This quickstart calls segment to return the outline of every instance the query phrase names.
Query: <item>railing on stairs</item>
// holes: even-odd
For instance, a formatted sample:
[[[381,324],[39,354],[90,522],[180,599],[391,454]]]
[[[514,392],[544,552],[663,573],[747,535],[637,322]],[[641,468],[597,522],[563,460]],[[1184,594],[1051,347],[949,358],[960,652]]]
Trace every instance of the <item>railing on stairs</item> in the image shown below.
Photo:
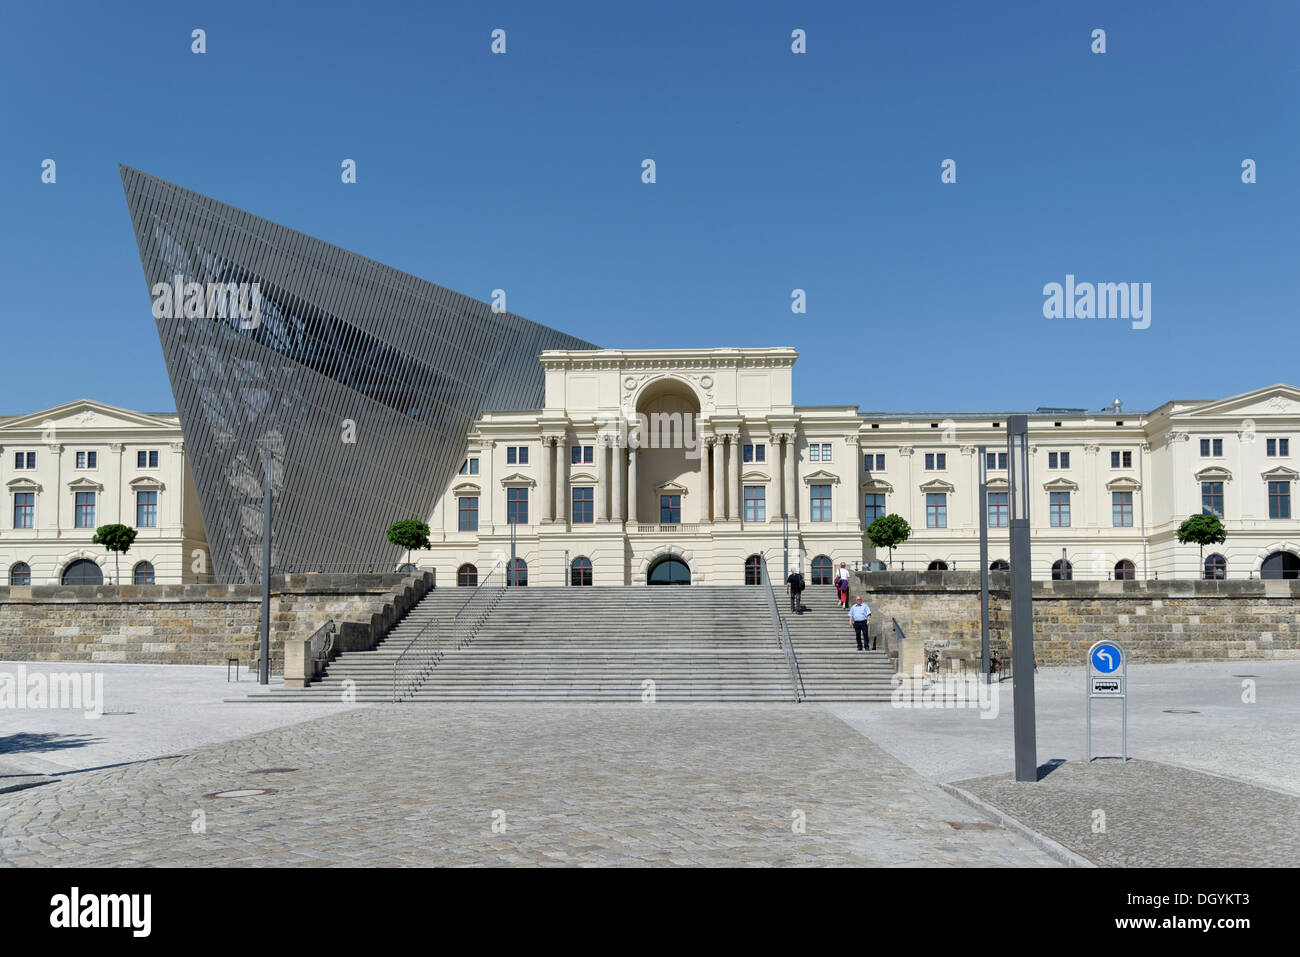
[[[498,561],[487,575],[483,577],[457,612],[447,630],[451,638],[446,643],[435,619],[431,618],[416,634],[398,656],[393,666],[392,701],[397,702],[412,696],[419,688],[432,670],[448,651],[458,649],[470,640],[488,617],[504,593],[505,583],[505,561]]]
[[[309,649],[310,659],[313,663],[313,677],[318,676],[327,665],[335,636],[335,622],[331,619],[328,620],[315,631],[309,640]]]
[[[790,635],[787,622],[779,613],[775,592],[772,585],[765,557],[760,554],[761,577],[767,599],[774,632],[778,645],[781,649],[786,660],[795,701],[800,702],[806,699],[801,673]]]

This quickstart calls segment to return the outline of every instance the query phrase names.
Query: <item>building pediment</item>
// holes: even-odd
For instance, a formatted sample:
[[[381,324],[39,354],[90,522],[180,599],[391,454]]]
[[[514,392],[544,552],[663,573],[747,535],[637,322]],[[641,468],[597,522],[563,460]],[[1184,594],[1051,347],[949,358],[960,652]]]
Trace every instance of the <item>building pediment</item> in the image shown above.
[[[771,481],[771,476],[767,473],[756,470],[750,470],[742,474],[741,478],[743,483],[752,484],[767,483]]]
[[[1300,473],[1292,469],[1285,466],[1278,466],[1260,474],[1263,479],[1271,481],[1293,481],[1300,477]]]
[[[813,472],[808,473],[803,476],[804,483],[809,485],[814,484],[834,484],[839,483],[841,477],[823,469],[819,469]]]
[[[1199,481],[1228,481],[1232,479],[1232,475],[1229,470],[1221,466],[1211,466],[1202,469],[1195,474],[1195,478]]]
[[[860,484],[860,490],[864,492],[875,493],[893,493],[894,487],[887,481],[880,479],[870,479]]]
[[[18,477],[8,481],[5,486],[12,492],[38,492],[42,491],[42,486],[30,478],[26,477]]]
[[[1110,491],[1135,491],[1141,488],[1140,484],[1137,480],[1130,476],[1119,476],[1107,482],[1105,487]]]
[[[456,497],[464,496],[477,497],[482,493],[479,485],[475,483],[466,481],[459,483],[452,488],[451,494]]]
[[[569,478],[570,484],[596,484],[598,480],[596,476],[588,472],[580,471],[570,473]]]
[[[661,485],[657,486],[655,490],[657,494],[666,495],[685,495],[689,493],[689,489],[684,486],[674,482],[668,482]]]
[[[86,477],[79,477],[68,482],[68,488],[75,491],[101,491],[105,488],[103,484]]]
[[[138,476],[130,481],[128,484],[132,489],[141,490],[156,490],[160,491],[165,489],[164,483],[154,476]]]
[[[1182,416],[1192,418],[1229,416],[1246,418],[1278,416],[1300,416],[1300,388],[1280,383],[1183,411]]]
[[[1064,477],[1057,477],[1043,484],[1043,488],[1050,492],[1072,492],[1077,491],[1079,487],[1077,483]],[[1003,484],[1005,487],[1008,483],[1003,479]],[[991,482],[989,487],[992,488]]]
[[[991,477],[986,482],[986,490],[992,492],[1004,492],[1009,491],[1009,481],[1004,477]]]
[[[501,485],[505,487],[534,487],[536,484],[535,480],[531,477],[522,473],[516,472],[500,478]]]
[[[932,493],[950,493],[955,491],[955,486],[951,483],[937,478],[920,485],[921,492]]]
[[[142,431],[179,432],[179,424],[156,417],[85,399],[81,399],[34,413],[14,417],[0,425],[0,434],[14,432],[53,429],[56,436],[60,430],[79,433],[90,431],[116,431],[124,429]]]

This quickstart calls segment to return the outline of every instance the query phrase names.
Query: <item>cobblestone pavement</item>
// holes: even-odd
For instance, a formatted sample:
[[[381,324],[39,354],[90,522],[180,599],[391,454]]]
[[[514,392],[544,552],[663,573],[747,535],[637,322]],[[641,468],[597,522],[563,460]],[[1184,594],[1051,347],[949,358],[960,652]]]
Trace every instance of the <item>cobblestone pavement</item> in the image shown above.
[[[1103,759],[1091,763],[1065,762],[1035,783],[1016,783],[1013,773],[960,782],[956,784],[1031,828],[1101,866],[1134,867],[1188,866],[1193,867],[1294,867],[1300,864],[1300,798],[1243,782],[1151,761]],[[1094,821],[1104,822],[1104,831],[1094,832]]]
[[[1055,866],[1054,860],[1017,834],[995,827],[819,707],[745,705],[743,706],[389,706],[339,713],[170,756],[63,776],[53,783],[0,796],[0,861],[9,866],[220,865],[786,865]],[[244,788],[273,788],[274,794],[223,799],[203,795]],[[806,818],[806,834],[794,831],[799,814]]]

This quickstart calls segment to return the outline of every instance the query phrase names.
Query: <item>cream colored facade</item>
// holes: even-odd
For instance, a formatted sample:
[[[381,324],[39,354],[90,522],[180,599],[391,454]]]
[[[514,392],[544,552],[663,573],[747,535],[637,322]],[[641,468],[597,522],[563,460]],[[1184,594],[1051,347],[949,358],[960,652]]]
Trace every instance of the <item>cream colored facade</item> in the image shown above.
[[[415,557],[447,583],[470,565],[481,575],[511,551],[510,498],[527,504],[515,530],[514,548],[531,585],[562,585],[571,561],[586,559],[594,584],[641,584],[665,557],[685,563],[692,583],[744,583],[746,558],[762,553],[777,576],[783,561],[783,515],[789,515],[790,564],[803,569],[890,559],[868,543],[863,530],[878,509],[903,516],[912,527],[912,539],[894,551],[892,568],[918,571],[938,562],[958,571],[978,569],[979,447],[995,456],[987,475],[990,495],[1006,494],[1006,414],[872,414],[853,406],[815,407],[793,405],[793,348],[752,349],[555,351],[541,354],[546,380],[545,409],[485,413],[468,436],[467,462],[430,515],[432,549]],[[1196,545],[1177,545],[1173,533],[1184,518],[1201,510],[1202,482],[1220,482],[1227,543],[1205,551],[1223,556],[1228,577],[1258,576],[1264,559],[1278,552],[1300,556],[1300,519],[1269,517],[1269,482],[1282,483],[1294,495],[1300,436],[1300,389],[1280,384],[1222,401],[1169,402],[1153,412],[1042,410],[1030,416],[1034,578],[1048,578],[1063,554],[1074,579],[1107,579],[1131,562],[1134,577],[1196,577],[1203,569]],[[990,562],[1008,559],[1007,529],[990,528]],[[1201,438],[1210,440],[1210,456],[1199,456]]]
[[[114,556],[91,542],[96,526],[119,523],[138,529],[132,548],[120,558],[120,581],[130,584],[138,563],[149,562],[157,584],[201,580],[206,569],[206,543],[186,458],[179,420],[175,414],[143,414],[83,399],[32,414],[0,417],[0,479],[4,484],[6,507],[0,519],[0,566],[4,571],[3,585],[20,579],[25,565],[32,585],[58,584],[71,564],[85,558],[99,566],[105,583],[116,582]],[[82,495],[84,528],[77,525],[77,494]],[[85,509],[93,500],[93,514]]]

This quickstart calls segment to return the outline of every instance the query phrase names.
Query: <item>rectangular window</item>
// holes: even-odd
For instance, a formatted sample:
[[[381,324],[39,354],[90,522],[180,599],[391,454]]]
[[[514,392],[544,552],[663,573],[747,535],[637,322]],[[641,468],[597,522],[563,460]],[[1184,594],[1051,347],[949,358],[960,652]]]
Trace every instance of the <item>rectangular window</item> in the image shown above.
[[[1048,469],[1068,469],[1070,466],[1070,454],[1067,450],[1062,452],[1048,452]]]
[[[590,487],[574,487],[572,491],[572,524],[594,524],[594,489]]]
[[[1007,527],[1009,523],[1009,492],[989,492],[987,496],[987,523],[989,527]]]
[[[946,493],[926,493],[926,525],[930,528],[946,528]]]
[[[864,498],[864,524],[868,526],[877,519],[882,517],[886,514],[885,493],[865,493]]]
[[[458,531],[478,532],[478,513],[479,501],[477,496],[461,496],[458,501]]]
[[[874,454],[869,453],[864,456],[864,469],[867,471],[885,471],[885,457],[884,453]]]
[[[136,493],[137,499],[136,528],[148,528],[157,527],[157,517],[158,495],[157,491],[149,491],[141,490]]]
[[[20,470],[25,470],[35,469],[36,452],[15,452],[15,469]]]
[[[1070,527],[1071,523],[1070,508],[1070,492],[1049,492],[1049,522],[1051,527]]]
[[[946,453],[925,453],[925,470],[946,470]]]
[[[1289,439],[1285,438],[1270,438],[1266,440],[1266,454],[1268,457],[1289,456]]]
[[[1007,456],[1005,452],[988,452],[986,455],[986,470],[1005,470],[1007,467]]]
[[[1223,440],[1220,438],[1208,439],[1202,438],[1199,443],[1200,447],[1200,455],[1204,457],[1221,457],[1223,454]]]
[[[1266,456],[1273,457],[1277,455],[1276,446],[1276,439],[1272,438],[1266,439]]]
[[[1112,495],[1112,527],[1131,527],[1133,523],[1133,493],[1126,491],[1114,491]]]
[[[1111,451],[1111,468],[1132,468],[1132,453],[1130,449],[1123,451]]]
[[[765,444],[748,444],[743,446],[742,454],[744,462],[765,462]]]
[[[522,446],[518,448],[518,464],[528,464],[529,460],[529,450],[527,446]]]
[[[157,450],[137,450],[137,468],[141,469],[158,467],[158,454]]]
[[[76,528],[95,528],[95,492],[75,492],[74,524]]]
[[[14,513],[13,528],[18,529],[29,529],[34,527],[34,493],[14,493]]]
[[[820,444],[809,444],[809,462],[820,462]]]
[[[661,508],[660,515],[660,524],[681,524],[681,496],[677,494],[661,494],[660,499]]]
[[[78,451],[76,454],[76,469],[97,469],[97,451]]]
[[[590,464],[594,462],[594,446],[573,446],[571,450],[571,464]],[[526,456],[523,461],[527,461]]]
[[[1214,515],[1222,519],[1224,515],[1223,500],[1223,482],[1202,482],[1202,514]]]
[[[507,523],[512,524],[528,524],[528,490],[524,488],[507,488]]]
[[[828,522],[832,520],[831,501],[831,485],[811,485],[810,490],[810,521],[819,522]]]
[[[1289,481],[1270,481],[1268,485],[1269,503],[1269,519],[1289,519],[1291,515]]]
[[[765,508],[765,486],[744,486],[744,520],[748,522],[761,522],[766,521]]]
[[[470,458],[461,464],[460,474],[471,474],[469,475],[479,474],[479,458]]]
[[[517,464],[517,447],[506,447],[506,460],[507,464]]]

